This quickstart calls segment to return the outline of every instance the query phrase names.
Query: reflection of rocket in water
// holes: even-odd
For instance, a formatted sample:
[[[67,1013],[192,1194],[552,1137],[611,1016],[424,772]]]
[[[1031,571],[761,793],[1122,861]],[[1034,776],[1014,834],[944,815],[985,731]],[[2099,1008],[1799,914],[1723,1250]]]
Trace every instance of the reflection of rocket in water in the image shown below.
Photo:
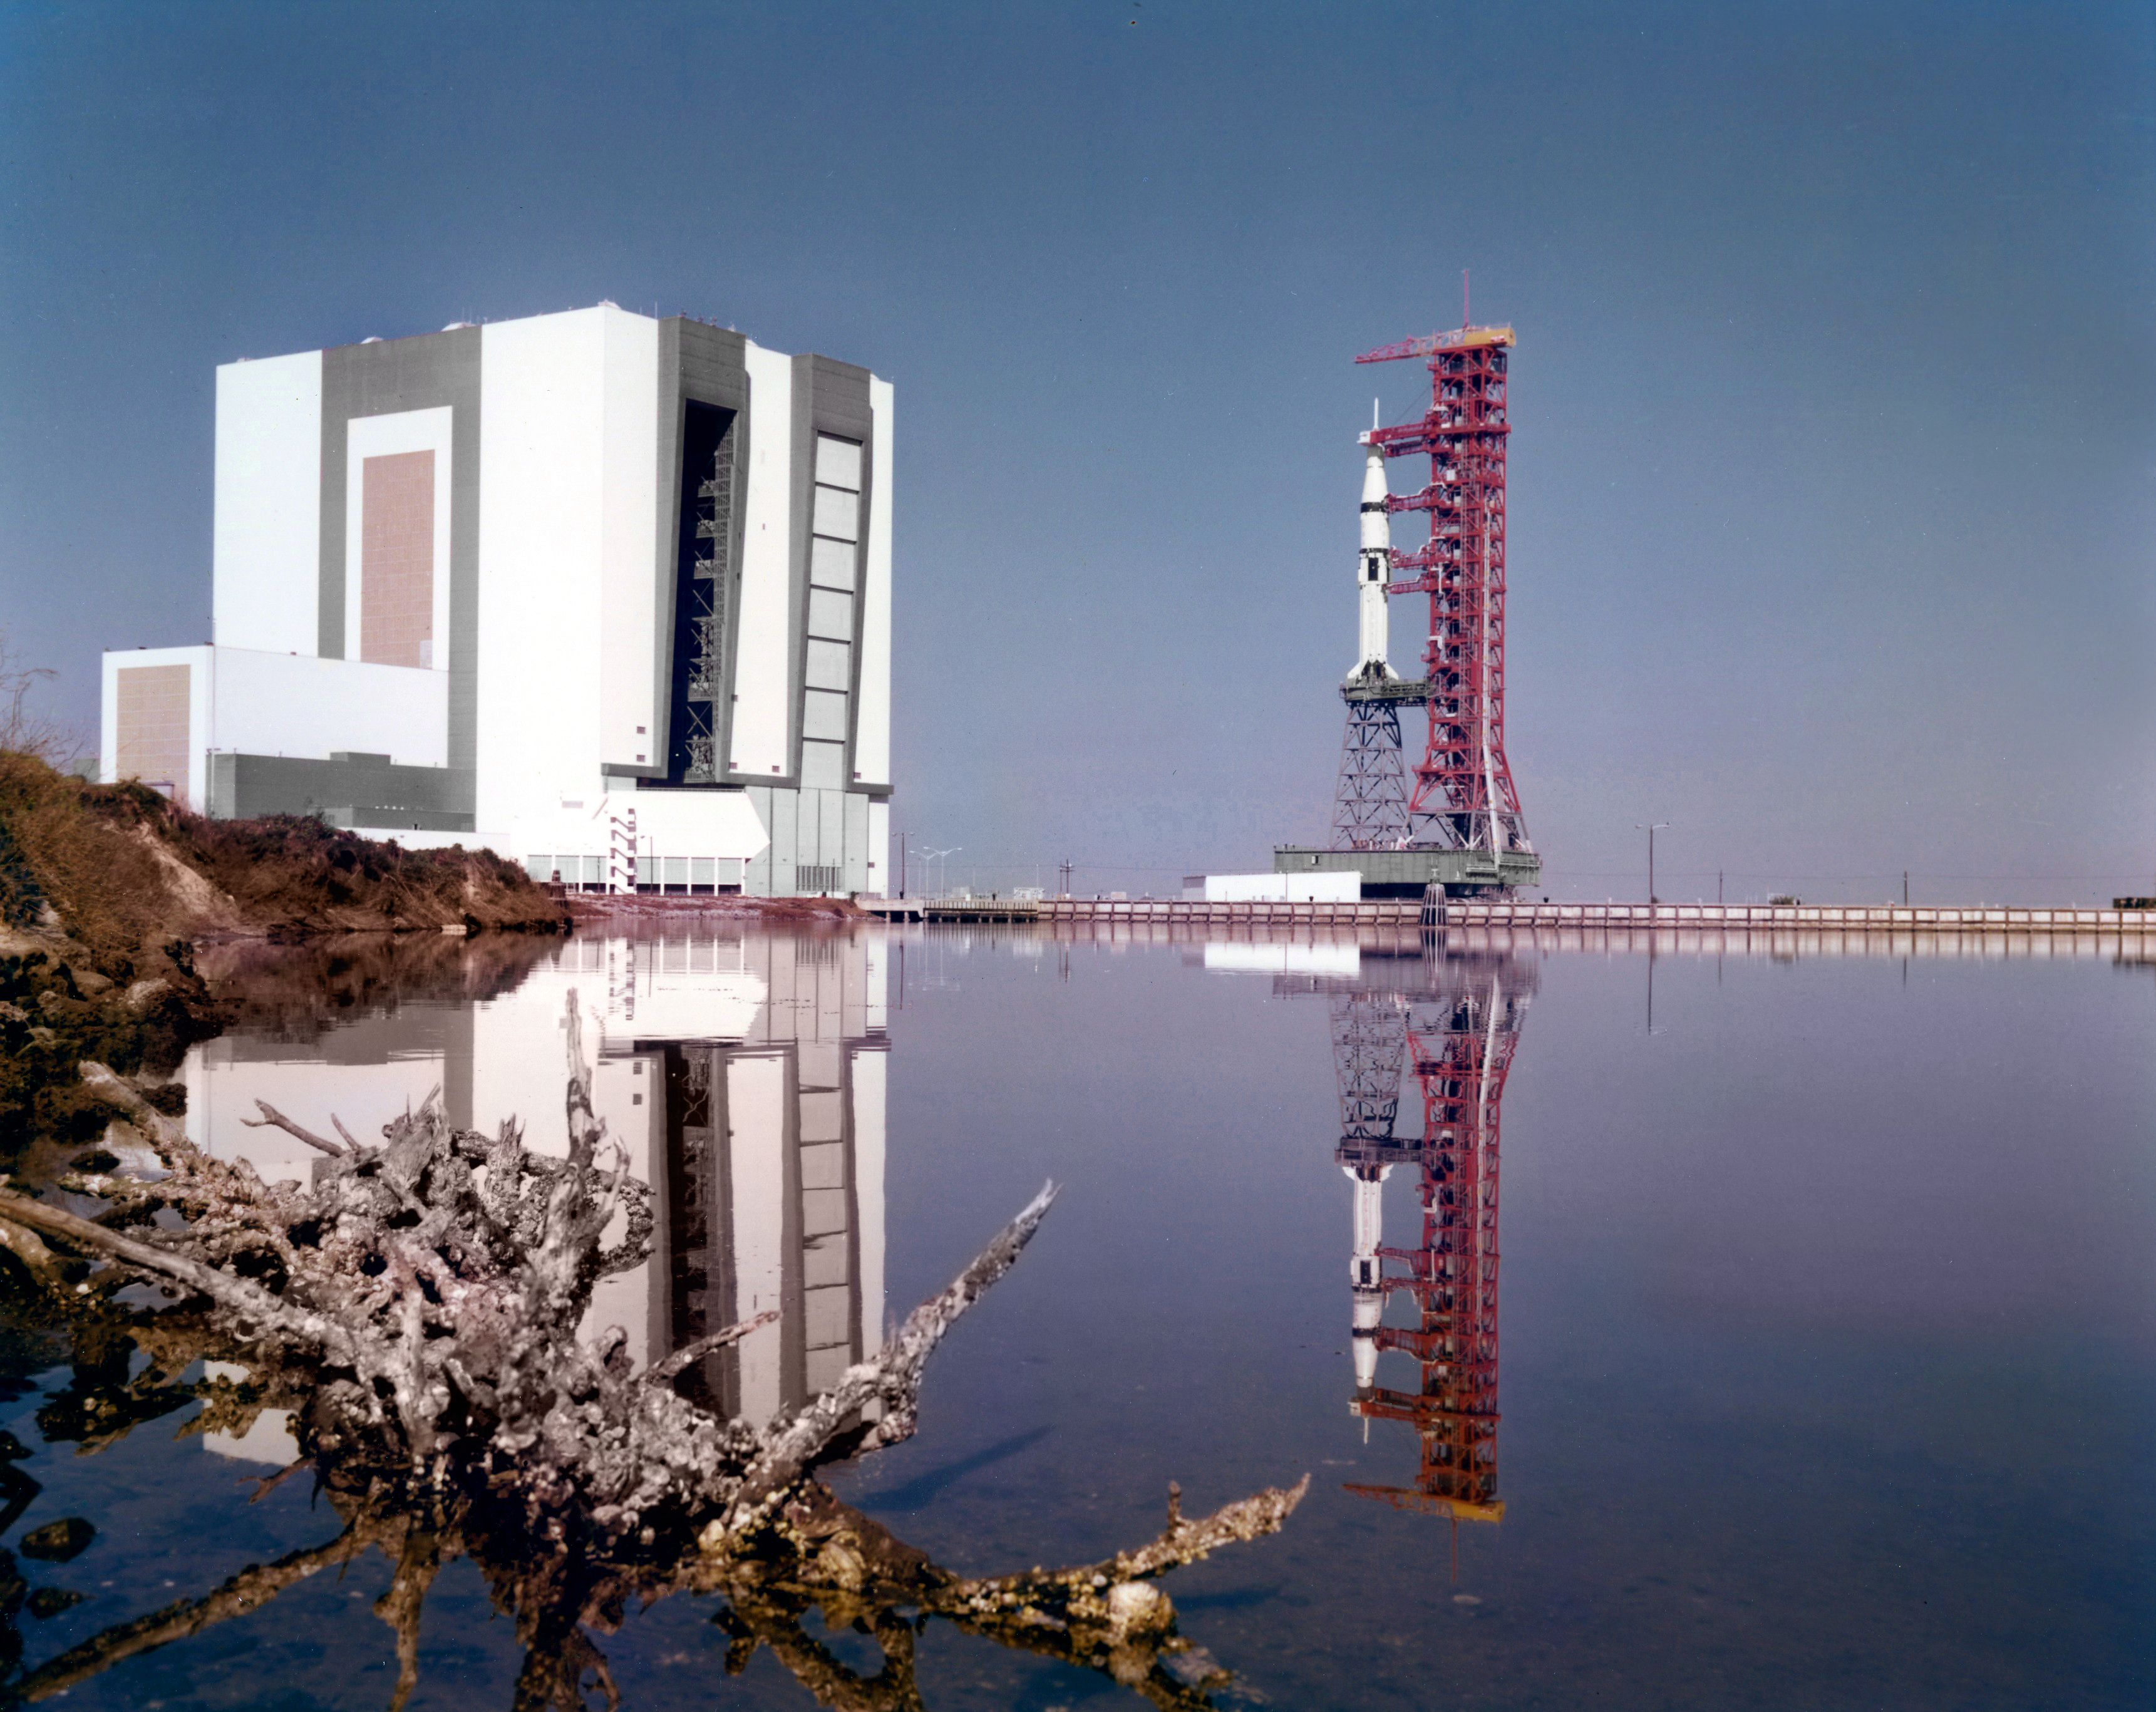
[[[1372,1390],[1375,1383],[1378,1350],[1376,1339],[1383,1318],[1385,1294],[1382,1282],[1383,1182],[1392,1169],[1390,1165],[1342,1167],[1353,1182],[1353,1253],[1351,1263],[1353,1346],[1356,1387],[1358,1397]]]
[[[1351,1283],[1354,1390],[1350,1410],[1365,1422],[1394,1419],[1414,1425],[1420,1440],[1420,1464],[1414,1486],[1350,1485],[1348,1489],[1404,1508],[1471,1520],[1498,1520],[1505,1508],[1496,1492],[1499,1113],[1502,1095],[1533,978],[1532,967],[1507,959],[1431,960],[1408,963],[1392,974],[1368,958],[1359,977],[1313,984],[1330,992],[1342,1123],[1336,1158],[1353,1183]],[[1414,1171],[1422,1222],[1418,1247],[1387,1246],[1383,1240],[1383,1186],[1401,1165]],[[1395,1134],[1400,1072],[1410,1065],[1424,1099],[1422,1135],[1404,1138]],[[1420,1371],[1413,1391],[1379,1385],[1380,1357],[1388,1352],[1407,1355]],[[1385,1324],[1387,1304],[1404,1295],[1414,1309],[1407,1324]]]
[[[1374,1386],[1378,1351],[1376,1338],[1385,1307],[1382,1258],[1383,1185],[1401,1156],[1393,1140],[1406,1039],[1407,1007],[1404,997],[1395,993],[1349,991],[1332,994],[1332,1010],[1336,1064],[1342,1115],[1339,1160],[1352,1183],[1353,1244],[1350,1266],[1354,1368],[1358,1394]]]

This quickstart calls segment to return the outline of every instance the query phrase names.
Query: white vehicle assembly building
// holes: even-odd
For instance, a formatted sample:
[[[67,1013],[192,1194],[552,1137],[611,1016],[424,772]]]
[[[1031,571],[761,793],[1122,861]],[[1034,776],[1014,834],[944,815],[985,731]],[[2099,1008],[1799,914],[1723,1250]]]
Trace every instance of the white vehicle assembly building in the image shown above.
[[[677,892],[886,892],[890,791],[892,387],[856,366],[764,350],[739,333],[683,317],[659,320],[599,307],[223,366],[218,370],[213,643],[110,653],[104,659],[101,777],[141,779],[216,818],[295,812],[412,844],[480,843],[573,885]]]

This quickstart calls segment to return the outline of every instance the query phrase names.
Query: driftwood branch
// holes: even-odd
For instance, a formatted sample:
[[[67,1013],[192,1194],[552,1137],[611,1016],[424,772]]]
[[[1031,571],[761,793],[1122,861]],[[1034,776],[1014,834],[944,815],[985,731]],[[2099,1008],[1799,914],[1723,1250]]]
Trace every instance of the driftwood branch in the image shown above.
[[[1180,1515],[1180,1486],[1171,1484],[1168,1525],[1160,1535],[1143,1546],[1090,1565],[1056,1571],[1029,1571],[1018,1575],[961,1582],[950,1593],[953,1616],[962,1611],[983,1615],[1054,1611],[1060,1621],[1091,1620],[1117,1632],[1144,1621],[1149,1602],[1145,1597],[1117,1598],[1117,1590],[1142,1586],[1174,1568],[1203,1559],[1221,1546],[1276,1533],[1307,1493],[1308,1475],[1291,1489],[1270,1489],[1193,1521]]]
[[[266,1566],[252,1566],[233,1576],[209,1595],[198,1600],[178,1602],[107,1631],[47,1662],[24,1679],[17,1690],[23,1699],[34,1702],[60,1694],[130,1658],[195,1634],[221,1622],[255,1611],[286,1588],[330,1566],[345,1562],[366,1548],[349,1529],[327,1545],[296,1551]]]
[[[396,1566],[392,1586],[375,1608],[395,1634],[399,1707],[416,1682],[421,1607],[439,1567],[459,1555],[477,1561],[526,1648],[518,1707],[582,1709],[587,1681],[614,1697],[593,1633],[612,1630],[630,1603],[686,1590],[726,1598],[735,1665],[766,1644],[827,1704],[917,1712],[911,1621],[939,1617],[998,1642],[1102,1671],[1163,1708],[1204,1707],[1185,1642],[1154,1579],[1224,1545],[1276,1531],[1308,1486],[1269,1491],[1189,1521],[1175,1495],[1158,1538],[1099,1563],[986,1579],[952,1576],[834,1498],[811,1476],[821,1463],[897,1442],[913,1433],[926,1363],[953,1324],[1016,1263],[1056,1197],[1050,1183],[943,1289],[912,1311],[890,1342],[805,1406],[760,1426],[716,1417],[673,1387],[683,1370],[777,1318],[758,1315],[634,1371],[614,1333],[593,1346],[578,1335],[598,1279],[649,1257],[654,1202],[594,1113],[577,999],[567,1001],[567,1159],[531,1153],[513,1120],[490,1137],[452,1127],[434,1094],[364,1144],[333,1117],[334,1142],[259,1101],[262,1119],[328,1156],[310,1187],[266,1183],[246,1161],[212,1159],[110,1070],[85,1065],[85,1081],[142,1130],[172,1174],[153,1182],[96,1175],[69,1181],[107,1204],[93,1219],[0,1185],[0,1240],[107,1353],[40,1413],[91,1448],[199,1397],[198,1427],[239,1430],[266,1407],[288,1410],[302,1458],[347,1524],[337,1540],[238,1575],[212,1595],[123,1625],[52,1660],[17,1685],[28,1699],[58,1693],[112,1663],[246,1612],[327,1564],[377,1549]],[[859,1623],[883,1646],[885,1668],[869,1678],[851,1674],[801,1626],[813,1607],[833,1629]],[[183,1299],[157,1315],[121,1310],[109,1286],[131,1275],[174,1284]],[[182,1377],[203,1356],[246,1366],[244,1384]],[[116,1335],[150,1356],[146,1368],[109,1357]],[[79,1259],[105,1268],[93,1284],[66,1285]]]
[[[188,1147],[183,1125],[151,1106],[139,1091],[103,1064],[92,1062],[82,1064],[80,1073],[85,1084],[105,1103],[123,1113],[161,1151],[170,1146]]]
[[[756,1524],[764,1504],[808,1470],[850,1419],[874,1404],[880,1412],[860,1448],[872,1448],[902,1440],[913,1432],[920,1380],[928,1356],[957,1318],[1011,1267],[1045,1217],[1058,1191],[1050,1182],[945,1290],[912,1311],[896,1337],[874,1357],[848,1370],[839,1383],[772,1435],[746,1474],[726,1513],[707,1530],[707,1542],[715,1543]]]
[[[296,1315],[259,1284],[182,1254],[138,1241],[8,1189],[0,1189],[0,1217],[157,1276],[179,1283],[207,1296],[250,1325],[283,1329],[302,1339],[320,1338],[331,1344],[342,1345],[336,1328],[318,1315]]]
[[[32,1229],[18,1222],[0,1217],[0,1247],[15,1257],[35,1282],[49,1289],[57,1289],[65,1284],[64,1263]]]
[[[732,1344],[766,1325],[778,1321],[781,1317],[778,1310],[767,1310],[747,1320],[737,1323],[690,1343],[650,1366],[649,1374],[654,1381],[669,1381],[712,1352]]]
[[[348,1148],[311,1131],[282,1113],[267,1101],[257,1097],[254,1103],[264,1115],[259,1120],[241,1117],[239,1120],[245,1126],[254,1128],[275,1127],[284,1130],[309,1146],[335,1158],[343,1158],[359,1151],[357,1146]]]

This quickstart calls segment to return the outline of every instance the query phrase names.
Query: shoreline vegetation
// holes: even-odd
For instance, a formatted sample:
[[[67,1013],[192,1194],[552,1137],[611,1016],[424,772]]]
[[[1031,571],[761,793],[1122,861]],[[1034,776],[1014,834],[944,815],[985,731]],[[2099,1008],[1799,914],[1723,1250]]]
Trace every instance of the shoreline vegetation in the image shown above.
[[[387,943],[454,945],[458,960],[472,938],[637,930],[697,917],[751,918],[805,927],[834,926],[865,919],[845,898],[779,899],[565,894],[485,848],[410,849],[301,816],[219,822],[184,809],[142,784],[96,785],[49,764],[61,746],[0,745],[0,1166],[15,1161],[37,1140],[78,1146],[95,1139],[117,1115],[77,1074],[81,1063],[100,1062],[160,1109],[177,1116],[185,1096],[171,1079],[190,1046],[229,1027],[235,1002],[220,992],[217,972],[248,961],[247,946],[348,943],[367,935]]]
[[[190,1044],[222,1032],[228,1007],[203,976],[198,950],[234,941],[294,941],[357,933],[465,936],[475,933],[563,933],[572,930],[568,910],[516,866],[484,850],[410,851],[299,816],[218,822],[183,809],[140,783],[91,784],[25,750],[0,748],[0,1151],[14,1158],[33,1140],[82,1142],[94,1138],[116,1115],[80,1078],[82,1062],[101,1062],[171,1115],[183,1097],[169,1081]]]

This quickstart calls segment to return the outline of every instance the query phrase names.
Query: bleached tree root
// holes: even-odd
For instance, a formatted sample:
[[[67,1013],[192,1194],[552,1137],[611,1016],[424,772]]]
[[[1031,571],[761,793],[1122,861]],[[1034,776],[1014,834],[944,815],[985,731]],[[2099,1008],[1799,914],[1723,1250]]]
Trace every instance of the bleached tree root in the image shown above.
[[[66,1186],[105,1203],[95,1218],[0,1187],[0,1247],[77,1320],[79,1338],[123,1335],[151,1357],[146,1369],[118,1361],[103,1392],[46,1409],[92,1448],[188,1400],[205,1405],[191,1430],[244,1431],[264,1407],[289,1410],[302,1458],[346,1525],[330,1544],[244,1571],[208,1596],[120,1626],[49,1662],[16,1686],[28,1699],[55,1694],[123,1659],[247,1612],[326,1565],[378,1549],[396,1567],[377,1612],[397,1634],[398,1706],[416,1682],[420,1607],[440,1565],[464,1555],[478,1563],[526,1649],[517,1708],[583,1708],[588,1682],[612,1704],[615,1694],[593,1636],[614,1628],[629,1604],[682,1591],[725,1596],[734,1667],[765,1644],[829,1704],[916,1708],[911,1623],[937,1617],[1003,1643],[1103,1671],[1163,1707],[1205,1706],[1203,1670],[1194,1673],[1158,1576],[1224,1545],[1276,1532],[1306,1490],[1307,1479],[1187,1520],[1173,1488],[1166,1529],[1150,1543],[1094,1564],[987,1579],[954,1576],[837,1499],[813,1477],[821,1464],[899,1442],[915,1431],[925,1364],[952,1325],[1015,1263],[1055,1201],[1048,1184],[947,1288],[916,1308],[886,1346],[804,1407],[758,1427],[714,1416],[675,1385],[696,1359],[767,1324],[768,1315],[726,1328],[637,1373],[616,1330],[588,1344],[577,1335],[599,1279],[642,1263],[650,1251],[651,1198],[593,1115],[575,995],[568,997],[567,1158],[533,1155],[513,1120],[491,1137],[451,1126],[433,1096],[363,1144],[333,1118],[334,1141],[261,1102],[261,1123],[295,1135],[321,1154],[311,1187],[265,1182],[247,1161],[210,1158],[110,1071],[86,1064],[84,1079],[143,1133],[167,1175],[80,1176]],[[809,1609],[877,1637],[886,1663],[870,1679],[850,1673],[800,1627]],[[122,1307],[117,1288],[147,1278],[182,1299],[157,1315]],[[179,1381],[203,1357],[243,1365],[248,1380]]]

